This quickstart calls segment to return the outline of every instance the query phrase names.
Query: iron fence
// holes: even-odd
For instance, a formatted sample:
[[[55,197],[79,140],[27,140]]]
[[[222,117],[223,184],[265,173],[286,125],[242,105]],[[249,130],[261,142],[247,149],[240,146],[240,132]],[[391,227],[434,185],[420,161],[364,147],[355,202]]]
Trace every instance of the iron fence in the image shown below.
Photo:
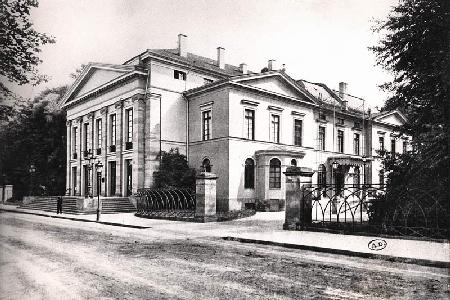
[[[411,188],[403,189],[392,189],[386,190],[384,186],[378,185],[311,185],[303,188],[301,206],[301,227],[306,228],[324,228],[348,231],[362,231],[376,233],[435,238],[448,238],[449,213],[448,206],[440,201],[436,191]]]
[[[195,191],[188,189],[139,189],[136,194],[137,204],[137,210],[138,214],[148,215],[149,214],[168,213],[189,214],[195,212],[196,202],[196,198]]]

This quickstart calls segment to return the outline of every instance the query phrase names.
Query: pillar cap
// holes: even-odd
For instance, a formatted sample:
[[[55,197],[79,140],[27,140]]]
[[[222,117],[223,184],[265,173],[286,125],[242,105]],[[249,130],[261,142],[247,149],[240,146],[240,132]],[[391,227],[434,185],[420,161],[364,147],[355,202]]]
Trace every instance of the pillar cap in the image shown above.
[[[311,176],[315,173],[314,172],[311,168],[303,167],[290,166],[289,168],[288,166],[285,172],[282,172],[287,176]]]
[[[216,179],[219,177],[215,174],[210,172],[202,172],[198,174],[197,173],[196,179]]]

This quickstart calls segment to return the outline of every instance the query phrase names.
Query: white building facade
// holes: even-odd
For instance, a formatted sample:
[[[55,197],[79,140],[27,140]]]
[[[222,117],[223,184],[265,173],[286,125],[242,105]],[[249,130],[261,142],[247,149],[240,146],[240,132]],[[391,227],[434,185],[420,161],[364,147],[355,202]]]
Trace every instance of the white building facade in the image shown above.
[[[291,79],[284,70],[276,69],[274,61],[269,61],[267,71],[260,73],[249,72],[245,64],[235,67],[225,63],[225,49],[218,47],[216,61],[187,52],[187,36],[178,35],[178,48],[147,50],[121,65],[89,64],[64,97],[63,107],[67,113],[67,190],[70,195],[85,196],[89,193],[88,186],[94,186],[94,194],[99,193],[104,196],[129,196],[141,188],[150,188],[153,183],[153,174],[159,167],[159,152],[176,148],[187,157],[190,166],[197,169],[201,167],[217,175],[217,209],[223,211],[241,209],[256,202],[269,204],[277,209],[284,209],[285,179],[283,173],[287,167],[293,165],[310,168],[315,171],[313,183],[380,183],[381,166],[376,155],[381,142],[386,149],[400,152],[409,150],[409,139],[398,137],[395,129],[407,120],[397,111],[373,115],[364,106],[363,101],[346,93],[346,84],[340,83],[340,91],[333,91],[323,84]],[[104,166],[99,191],[95,188],[99,177],[91,166],[98,162]],[[333,161],[339,166],[332,171]]]

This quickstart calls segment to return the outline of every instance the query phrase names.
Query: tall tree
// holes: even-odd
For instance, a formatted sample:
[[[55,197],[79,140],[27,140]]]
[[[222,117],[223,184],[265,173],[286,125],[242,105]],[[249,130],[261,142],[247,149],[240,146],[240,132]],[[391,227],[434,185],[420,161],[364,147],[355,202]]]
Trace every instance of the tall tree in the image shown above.
[[[33,24],[30,19],[30,12],[32,8],[38,7],[38,0],[0,0],[0,43],[1,47],[0,56],[0,75],[10,81],[20,84],[26,84],[30,83],[37,84],[47,78],[43,75],[39,74],[36,68],[41,62],[38,55],[41,51],[41,46],[46,44],[55,42],[54,38],[45,34],[37,32],[33,27]],[[8,88],[0,81],[0,93],[9,93]]]

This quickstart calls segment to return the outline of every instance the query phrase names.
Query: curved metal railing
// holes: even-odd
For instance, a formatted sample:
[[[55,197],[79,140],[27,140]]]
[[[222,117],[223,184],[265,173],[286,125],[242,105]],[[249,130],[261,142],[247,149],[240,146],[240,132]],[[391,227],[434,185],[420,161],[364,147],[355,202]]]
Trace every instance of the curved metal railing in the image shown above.
[[[188,189],[139,189],[136,194],[137,204],[137,209],[138,213],[145,213],[165,211],[191,211],[195,210],[196,204],[196,198],[195,191]]]

